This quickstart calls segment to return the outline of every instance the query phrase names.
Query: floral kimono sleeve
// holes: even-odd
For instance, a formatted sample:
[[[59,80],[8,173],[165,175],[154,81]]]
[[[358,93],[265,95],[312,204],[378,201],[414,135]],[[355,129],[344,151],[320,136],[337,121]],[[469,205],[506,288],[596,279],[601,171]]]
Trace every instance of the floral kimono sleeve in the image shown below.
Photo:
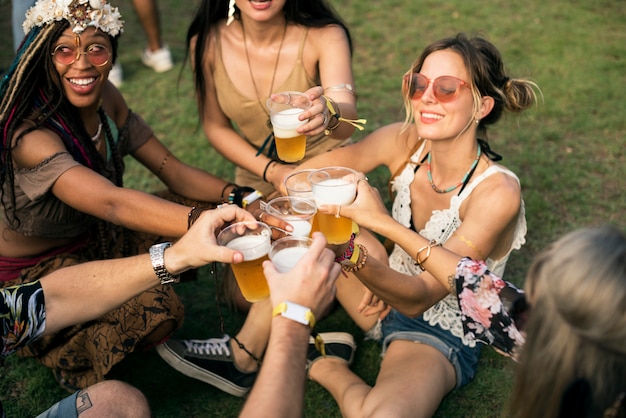
[[[0,336],[0,359],[5,357],[41,336],[45,329],[45,311],[43,290],[38,280],[31,283],[0,289],[0,324],[2,328],[2,333]]]
[[[515,357],[517,349],[523,345],[525,340],[523,335],[518,328],[522,324],[514,322],[520,305],[525,306],[524,292],[489,271],[484,261],[477,261],[464,257],[457,266],[455,281],[457,295],[465,338],[493,346],[498,351],[504,355]]]

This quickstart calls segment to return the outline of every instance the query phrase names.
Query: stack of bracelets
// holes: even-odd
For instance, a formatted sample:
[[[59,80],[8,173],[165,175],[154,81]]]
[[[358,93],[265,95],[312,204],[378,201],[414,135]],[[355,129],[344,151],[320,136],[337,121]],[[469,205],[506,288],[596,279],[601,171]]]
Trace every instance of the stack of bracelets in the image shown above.
[[[358,243],[355,245],[356,234],[353,233],[350,238],[347,249],[345,251],[342,255],[335,258],[335,262],[339,263],[344,271],[350,273],[356,272],[362,269],[367,261],[368,257],[368,252],[366,247]]]

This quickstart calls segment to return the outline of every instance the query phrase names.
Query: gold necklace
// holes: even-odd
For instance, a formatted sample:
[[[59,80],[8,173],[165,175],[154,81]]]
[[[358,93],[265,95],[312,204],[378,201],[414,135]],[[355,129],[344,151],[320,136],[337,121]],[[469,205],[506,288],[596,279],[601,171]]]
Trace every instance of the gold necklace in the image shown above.
[[[247,42],[246,38],[245,29],[242,21],[242,29],[244,44],[244,48],[249,72],[252,83],[255,91],[255,95],[260,106],[268,117],[268,127],[269,125],[269,112],[263,104],[260,99],[258,89],[252,72],[250,60],[247,46]],[[283,32],[278,51],[276,58],[269,92],[268,97],[272,94],[275,78],[279,61],[280,56],[285,38],[287,27],[287,21],[285,24]]]

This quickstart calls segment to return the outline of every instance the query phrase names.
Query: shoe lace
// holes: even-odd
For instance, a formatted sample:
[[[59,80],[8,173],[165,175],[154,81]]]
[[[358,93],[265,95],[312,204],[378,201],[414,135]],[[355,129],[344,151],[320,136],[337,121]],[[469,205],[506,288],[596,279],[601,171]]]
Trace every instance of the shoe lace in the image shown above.
[[[197,355],[221,355],[230,356],[231,354],[228,344],[230,337],[227,335],[222,338],[218,338],[203,340],[184,340],[187,351]]]

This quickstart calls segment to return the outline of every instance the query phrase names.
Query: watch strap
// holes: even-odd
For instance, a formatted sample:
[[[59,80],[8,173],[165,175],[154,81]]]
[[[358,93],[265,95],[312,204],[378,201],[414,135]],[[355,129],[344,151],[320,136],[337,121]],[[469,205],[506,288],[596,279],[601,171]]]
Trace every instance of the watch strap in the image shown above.
[[[172,243],[170,242],[165,242],[163,243],[156,244],[150,247],[150,255],[152,266],[156,275],[159,279],[161,284],[178,283],[180,280],[180,275],[175,276],[168,272],[164,264],[164,253],[167,248],[171,247]]]

